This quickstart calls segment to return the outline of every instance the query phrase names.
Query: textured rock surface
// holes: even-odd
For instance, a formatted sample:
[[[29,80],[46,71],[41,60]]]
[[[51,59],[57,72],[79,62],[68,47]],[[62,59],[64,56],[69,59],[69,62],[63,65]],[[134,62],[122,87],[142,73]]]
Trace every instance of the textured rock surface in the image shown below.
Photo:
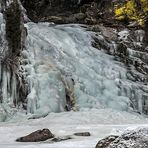
[[[128,131],[124,133],[120,136],[119,137],[117,136],[110,136],[98,142],[98,145],[97,143],[96,148],[147,148],[148,146],[148,128],[140,128],[142,129],[131,130],[133,131]]]
[[[20,3],[17,2],[19,1],[13,0],[15,1],[10,1],[10,3],[5,3],[7,1],[1,1],[4,3],[1,3],[0,7],[2,7],[2,10],[3,14],[0,14],[1,16],[0,27],[1,25],[0,33],[1,31],[0,44],[0,91],[1,89],[0,94],[1,98],[0,99],[2,104],[5,104],[7,99],[11,100],[11,103],[4,110],[8,113],[6,110],[11,106],[15,107],[20,104],[26,99],[27,91],[27,87],[25,83],[25,76],[23,73],[24,69],[22,67],[21,60],[23,60],[22,53],[25,47],[26,35],[22,14]],[[12,113],[13,115],[13,111],[10,111],[10,115]],[[17,89],[18,93],[15,93]]]
[[[112,135],[110,136],[109,136],[101,140],[97,143],[96,148],[108,148],[108,147],[112,141],[113,142],[117,137],[118,139],[118,136]]]
[[[58,24],[69,23],[79,23],[94,24],[98,23],[101,18],[102,21],[102,17],[110,18],[110,21],[108,21],[109,25],[112,21],[111,22],[112,17],[111,16],[112,12],[109,12],[107,8],[105,11],[102,11],[105,6],[105,8],[111,5],[110,1],[106,1],[102,0],[98,2],[97,0],[52,0],[36,0],[32,2],[29,0],[21,0],[23,5],[26,9],[28,13],[28,16],[34,21],[50,21],[54,22]]]
[[[120,146],[122,148],[126,147],[127,148],[147,148],[148,146],[148,128],[142,128],[144,129],[139,129],[127,132],[126,132],[123,134],[121,136],[111,143],[109,148],[115,148]]]

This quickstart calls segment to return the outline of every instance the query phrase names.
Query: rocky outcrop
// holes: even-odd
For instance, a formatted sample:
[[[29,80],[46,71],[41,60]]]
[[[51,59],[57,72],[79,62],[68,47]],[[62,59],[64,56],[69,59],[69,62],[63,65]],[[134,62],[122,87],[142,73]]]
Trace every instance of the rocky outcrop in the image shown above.
[[[5,12],[6,18],[6,37],[8,42],[9,50],[10,48],[9,52],[9,56],[10,55],[12,56],[14,53],[15,55],[15,56],[20,54],[21,50],[21,36],[23,28],[22,29],[21,11],[18,3],[16,2],[12,2],[7,8]]]
[[[26,30],[24,26],[23,17],[21,16],[23,16],[20,4],[17,0],[12,0],[14,1],[10,1],[10,3],[4,3],[4,0],[3,2],[2,9],[3,15],[1,14],[5,20],[4,20],[3,24],[0,25],[6,30],[1,30],[2,33],[1,38],[4,38],[4,41],[0,40],[0,44],[2,45],[1,55],[0,62],[1,71],[0,72],[0,89],[5,91],[1,91],[1,103],[6,102],[7,102],[6,99],[11,98],[12,102],[11,106],[19,106],[20,101],[22,103],[26,99],[27,91],[28,90],[25,83],[25,75],[23,74],[24,70],[22,65],[21,64],[21,60],[23,59],[22,54],[23,49],[24,51],[25,46],[26,34]]]
[[[38,130],[26,136],[16,139],[17,142],[35,142],[44,141],[51,138],[54,138],[54,136],[50,131],[49,129],[45,129],[41,130]]]
[[[107,23],[105,24],[112,24],[113,20],[113,11],[109,10],[108,8],[113,6],[111,3],[111,1],[102,0],[98,2],[97,0],[51,0],[45,1],[47,0],[36,0],[32,2],[28,0],[21,0],[24,7],[26,8],[28,15],[30,19],[36,22],[41,21],[46,21],[53,22],[57,24],[76,23],[91,24],[89,25],[96,24],[103,21]]]
[[[137,28],[123,27],[118,28],[116,27],[106,27],[103,25],[95,25],[88,27],[88,30],[96,32],[96,36],[94,38],[94,42],[92,42],[92,46],[96,48],[101,49],[106,51],[106,53],[113,55],[115,60],[120,62],[124,64],[127,69],[126,77],[135,83],[135,82],[141,84],[136,89],[142,91],[143,96],[141,102],[142,100],[142,105],[144,109],[140,111],[140,113],[144,112],[144,113],[148,112],[147,94],[148,90],[147,86],[148,79],[147,74],[148,76],[148,63],[147,59],[148,57],[147,44],[145,40],[145,36],[146,32],[141,28],[135,29]],[[138,100],[137,96],[131,96],[130,101],[131,99],[132,104],[132,108],[134,108],[134,110],[141,108],[138,104]],[[127,93],[126,88],[125,89],[125,93]],[[102,34],[103,38],[100,36]],[[132,88],[131,91],[133,91]]]
[[[96,148],[115,148],[119,147],[130,148],[147,148],[148,146],[148,128],[139,128],[141,129],[131,130],[133,131],[128,131],[124,133],[120,136],[119,137],[117,136],[110,136],[98,142],[98,145],[97,143]]]
[[[33,1],[27,0],[21,0],[23,5],[26,9],[29,17],[34,21],[38,21],[40,19],[44,17],[55,16],[67,16],[71,14],[72,14],[72,13],[79,3],[79,1],[77,0],[68,0],[70,1],[64,0],[37,0]]]

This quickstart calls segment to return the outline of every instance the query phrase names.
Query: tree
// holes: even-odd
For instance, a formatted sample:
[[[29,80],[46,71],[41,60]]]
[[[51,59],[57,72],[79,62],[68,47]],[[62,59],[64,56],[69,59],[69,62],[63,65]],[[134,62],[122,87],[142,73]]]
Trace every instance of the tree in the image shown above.
[[[145,41],[148,45],[148,18],[147,16],[145,23],[144,30],[145,28]],[[148,14],[147,13],[147,15],[148,15]]]
[[[6,37],[8,42],[9,50],[11,50],[11,54],[15,54],[20,52],[21,46],[21,35],[22,31],[21,29],[22,15],[20,7],[17,1],[18,0],[13,0],[13,1],[6,9],[5,16],[6,14]]]
[[[146,0],[128,0],[126,3],[125,1],[121,7],[120,5],[120,1],[117,1],[115,5],[115,18],[118,20],[123,20],[128,19],[132,21],[136,21],[139,25],[144,26],[146,20],[148,9],[148,1]]]

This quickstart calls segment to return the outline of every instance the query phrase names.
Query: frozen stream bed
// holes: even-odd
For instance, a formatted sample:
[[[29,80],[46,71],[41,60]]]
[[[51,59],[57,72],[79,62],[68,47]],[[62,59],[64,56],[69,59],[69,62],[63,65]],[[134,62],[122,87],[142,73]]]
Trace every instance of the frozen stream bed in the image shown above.
[[[148,119],[145,118],[136,114],[132,114],[125,112],[116,111],[111,109],[102,109],[98,110],[96,109],[92,109],[90,110],[83,110],[79,112],[55,113],[50,113],[47,117],[38,119],[33,119],[27,120],[25,116],[20,118],[18,116],[12,120],[8,122],[2,123],[1,121],[0,126],[0,148],[56,148],[94,148],[97,143],[99,139],[103,138],[108,135],[116,133],[117,134],[119,134],[125,130],[129,128],[143,127],[148,126]],[[15,140],[19,137],[26,135],[34,131],[39,129],[43,129],[44,128],[49,128],[54,135],[58,136],[62,136],[71,135],[76,132],[90,132],[92,136],[88,137],[84,137],[72,136],[74,138],[73,139],[65,141],[54,143],[43,143],[45,142],[39,143],[23,143],[15,142]]]

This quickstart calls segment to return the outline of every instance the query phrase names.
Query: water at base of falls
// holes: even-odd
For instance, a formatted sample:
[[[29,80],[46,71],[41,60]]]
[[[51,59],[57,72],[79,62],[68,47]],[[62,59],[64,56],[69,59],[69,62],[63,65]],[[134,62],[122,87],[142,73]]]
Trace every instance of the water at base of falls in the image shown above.
[[[92,46],[93,37],[95,36],[95,33],[89,32],[79,25],[57,25],[53,26],[48,23],[40,23],[36,24],[32,22],[25,24],[28,31],[27,41],[26,42],[26,50],[23,51],[22,54],[24,58],[22,62],[25,70],[25,76],[29,85],[29,93],[27,97],[27,113],[31,113],[34,114],[34,117],[39,117],[47,115],[50,112],[58,112],[65,111],[65,107],[67,103],[66,97],[65,84],[69,86],[68,87],[72,92],[75,99],[75,103],[77,107],[81,110],[81,108],[94,108],[98,109],[107,108],[112,108],[118,110],[124,111],[128,111],[133,109],[139,109],[142,113],[142,98],[143,92],[139,88],[141,84],[134,83],[126,78],[126,69],[123,64],[116,61],[114,61],[114,57],[108,55],[101,49],[99,50],[93,47]],[[103,36],[98,34],[97,38],[103,39]],[[0,23],[1,29],[3,24],[0,19]],[[7,97],[6,102],[10,102]],[[2,28],[0,31],[2,34]],[[73,84],[71,83],[73,79]]]

